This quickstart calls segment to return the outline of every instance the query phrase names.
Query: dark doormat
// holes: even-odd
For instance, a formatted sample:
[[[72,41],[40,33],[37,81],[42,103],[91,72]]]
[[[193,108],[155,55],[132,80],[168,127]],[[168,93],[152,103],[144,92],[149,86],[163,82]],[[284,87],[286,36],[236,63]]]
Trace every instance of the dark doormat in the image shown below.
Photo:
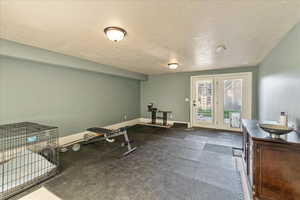
[[[222,145],[212,144],[206,143],[203,149],[204,151],[208,151],[218,153],[229,155],[233,154],[232,153],[232,147]]]

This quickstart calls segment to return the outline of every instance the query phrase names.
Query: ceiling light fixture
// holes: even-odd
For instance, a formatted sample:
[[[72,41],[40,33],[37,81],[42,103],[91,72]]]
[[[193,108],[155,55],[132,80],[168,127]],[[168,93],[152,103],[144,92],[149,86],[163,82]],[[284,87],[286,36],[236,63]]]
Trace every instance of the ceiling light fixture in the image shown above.
[[[226,50],[227,49],[225,45],[218,45],[216,48],[216,52],[219,53]]]
[[[178,63],[169,63],[168,66],[170,69],[177,69],[179,65]]]
[[[117,27],[108,27],[104,29],[104,32],[109,40],[111,40],[115,42],[118,42],[124,38],[126,34],[126,31],[124,29]]]

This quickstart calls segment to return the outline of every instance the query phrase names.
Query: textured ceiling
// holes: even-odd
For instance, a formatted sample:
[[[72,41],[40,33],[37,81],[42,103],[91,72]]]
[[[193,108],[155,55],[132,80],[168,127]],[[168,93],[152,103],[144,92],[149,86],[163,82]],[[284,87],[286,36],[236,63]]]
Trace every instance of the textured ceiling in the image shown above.
[[[295,24],[300,20],[300,0],[294,0],[164,0],[0,0],[0,37],[6,39],[90,60],[96,62],[147,74],[155,74],[168,72],[167,63],[176,61],[180,63],[180,67],[176,71],[194,71],[220,68],[257,65]],[[108,26],[119,26],[127,30],[128,34],[125,39],[118,43],[107,40],[102,30]],[[216,54],[215,48],[221,44],[226,45],[227,50]]]

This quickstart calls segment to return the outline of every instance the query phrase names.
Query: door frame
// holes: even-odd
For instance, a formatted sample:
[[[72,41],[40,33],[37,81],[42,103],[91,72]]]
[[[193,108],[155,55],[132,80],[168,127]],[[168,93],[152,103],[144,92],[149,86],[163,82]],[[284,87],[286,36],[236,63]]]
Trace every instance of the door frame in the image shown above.
[[[219,77],[217,78],[228,77],[232,77],[236,76],[237,77],[242,77],[240,76],[247,78],[249,84],[246,85],[245,89],[247,90],[245,99],[246,99],[245,105],[249,108],[249,110],[247,114],[251,120],[252,118],[252,114],[253,106],[252,108],[253,94],[253,73],[251,72],[243,72],[239,73],[226,73],[222,74],[206,75],[201,75],[191,76],[190,79],[190,123],[191,127],[195,127],[193,123],[193,80],[197,78],[203,79],[208,78],[214,78]],[[239,131],[238,129],[234,128],[221,128],[218,126],[211,126],[207,125],[209,126],[203,126],[204,127],[202,128],[222,129],[234,131]],[[214,119],[215,121],[217,117],[218,118],[216,111],[216,109],[214,109]],[[214,86],[214,95],[215,95],[217,87],[219,86],[215,85]],[[218,97],[214,96],[214,104],[217,101]],[[196,126],[198,127],[202,127],[202,126]],[[241,127],[240,130],[241,132]],[[215,84],[215,80],[214,83]]]

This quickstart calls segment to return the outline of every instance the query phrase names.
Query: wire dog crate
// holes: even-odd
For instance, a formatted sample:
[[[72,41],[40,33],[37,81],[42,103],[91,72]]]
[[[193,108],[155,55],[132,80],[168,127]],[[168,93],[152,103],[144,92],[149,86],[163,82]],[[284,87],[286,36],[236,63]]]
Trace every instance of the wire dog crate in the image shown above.
[[[58,139],[59,135],[58,128],[29,122],[17,123],[4,125],[0,125],[0,200],[4,200],[55,175],[58,171],[59,162]]]

